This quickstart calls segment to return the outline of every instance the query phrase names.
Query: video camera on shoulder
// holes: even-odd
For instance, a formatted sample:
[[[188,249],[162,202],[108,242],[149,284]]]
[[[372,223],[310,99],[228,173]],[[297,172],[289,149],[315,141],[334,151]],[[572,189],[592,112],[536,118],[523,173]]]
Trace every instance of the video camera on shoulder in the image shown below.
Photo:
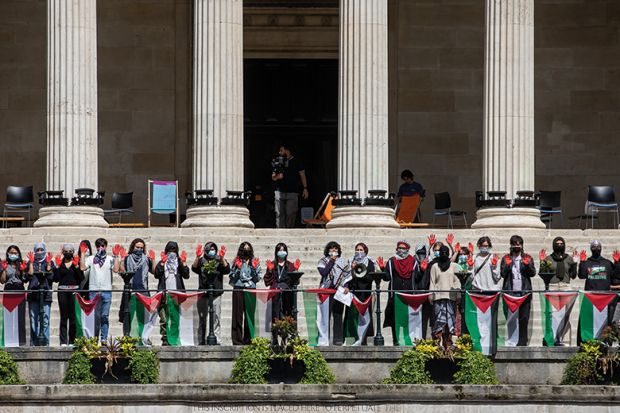
[[[272,173],[277,175],[278,174],[284,173],[285,163],[285,157],[281,156],[278,156],[271,160]]]

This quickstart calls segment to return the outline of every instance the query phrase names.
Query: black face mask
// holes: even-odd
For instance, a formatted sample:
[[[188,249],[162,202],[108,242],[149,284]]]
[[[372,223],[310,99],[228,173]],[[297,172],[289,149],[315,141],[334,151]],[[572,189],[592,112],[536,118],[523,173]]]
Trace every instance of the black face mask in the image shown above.
[[[594,249],[591,249],[592,257],[595,258],[599,258],[601,255],[601,249],[596,248],[592,248]]]
[[[553,250],[555,254],[562,255],[565,253],[565,245],[553,245]]]
[[[522,249],[521,247],[516,246],[512,246],[511,248],[510,246],[510,250],[513,254],[517,254],[521,253]]]
[[[243,249],[244,250],[241,250],[240,254],[239,254],[242,259],[249,259],[251,256],[251,251]]]
[[[64,254],[63,252],[64,259],[67,260],[72,260],[74,256],[74,254],[69,252],[65,252]]]

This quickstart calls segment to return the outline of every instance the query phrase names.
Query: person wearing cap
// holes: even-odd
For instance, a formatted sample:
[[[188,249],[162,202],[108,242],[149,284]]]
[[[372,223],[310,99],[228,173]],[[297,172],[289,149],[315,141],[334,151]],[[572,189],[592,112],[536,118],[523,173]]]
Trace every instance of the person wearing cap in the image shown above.
[[[591,256],[588,258],[585,250],[582,250],[579,257],[580,261],[578,268],[578,277],[585,280],[584,291],[607,291],[620,289],[620,274],[618,261],[620,261],[620,253],[614,251],[614,258],[615,264],[601,255],[602,251],[602,245],[600,241],[595,240],[590,243]],[[611,324],[615,310],[617,300],[614,300],[608,307],[608,324]],[[578,344],[581,344],[581,337],[578,333]]]
[[[512,295],[517,296],[522,296],[531,292],[532,288],[531,278],[536,275],[536,269],[532,257],[524,252],[523,247],[524,243],[522,237],[518,235],[513,235],[510,239],[510,252],[503,256],[500,265],[500,274],[503,279],[503,284],[502,289]],[[529,338],[528,335],[528,327],[531,309],[532,296],[530,294],[520,306],[519,313],[519,338],[516,346],[527,346]]]
[[[29,263],[28,276],[28,293],[27,297],[30,319],[31,332],[30,335],[30,345],[34,347],[37,343],[37,338],[39,334],[40,322],[39,318],[40,312],[39,289],[44,290],[43,305],[44,309],[43,324],[43,328],[47,343],[49,343],[49,322],[52,299],[53,270],[56,266],[54,261],[48,258],[48,252],[45,243],[35,243],[33,251],[34,252],[33,259]],[[40,286],[39,279],[34,273],[43,273],[42,280],[44,285]]]
[[[78,290],[80,285],[84,278],[84,275],[79,266],[78,257],[74,256],[75,248],[72,244],[64,244],[62,250],[62,256],[57,257],[57,261],[58,267],[54,268],[54,282],[58,282],[58,300],[60,316],[60,325],[59,334],[61,346],[72,345],[76,336],[76,326],[74,302],[74,291]]]
[[[570,280],[576,278],[577,274],[577,251],[571,256],[565,253],[566,247],[564,238],[560,237],[556,237],[552,242],[552,253],[547,255],[545,249],[541,250],[539,255],[541,267],[545,262],[546,269],[539,268],[539,274],[544,271],[554,274],[548,282],[548,291],[566,291],[571,289]],[[558,345],[571,344],[571,326],[569,321],[564,336],[559,339]],[[568,343],[564,340],[568,337]]]
[[[392,337],[394,345],[398,345],[395,327],[395,300],[394,291],[401,291],[405,293],[411,293],[416,289],[415,280],[421,278],[420,272],[423,272],[415,256],[410,254],[410,242],[402,240],[397,243],[395,254],[388,261],[386,265],[386,277],[389,282],[388,289],[388,299],[385,310],[385,317],[383,327],[390,327],[392,331]]]

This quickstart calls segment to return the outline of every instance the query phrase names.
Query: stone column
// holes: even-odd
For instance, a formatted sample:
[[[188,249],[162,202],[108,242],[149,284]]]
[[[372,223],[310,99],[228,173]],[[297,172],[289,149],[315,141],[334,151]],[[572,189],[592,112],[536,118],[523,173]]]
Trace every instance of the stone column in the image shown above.
[[[484,101],[483,174],[483,191],[507,191],[507,198],[514,199],[518,190],[535,191],[534,120],[534,0],[486,0],[485,72]],[[477,220],[471,228],[506,227],[546,228],[540,220],[540,212],[534,208],[482,208],[477,213]]]
[[[340,0],[339,130],[339,157],[338,176],[339,190],[357,190],[360,197],[364,199],[372,189],[388,190],[388,0]],[[333,219],[327,224],[327,228],[352,227],[398,227],[394,219],[394,211],[391,207],[337,207],[332,214]]]
[[[214,190],[214,196],[221,198],[226,196],[226,190],[243,191],[244,146],[243,132],[243,0],[194,0],[193,98],[193,190],[210,189]],[[182,227],[240,227],[253,228],[247,208],[240,206],[198,206],[187,209],[187,219],[183,222]]]
[[[97,109],[97,47],[96,0],[48,0],[47,23],[47,190],[64,190],[64,196],[71,199],[76,188],[90,188],[98,190]],[[52,226],[84,226],[107,227],[101,208],[93,207],[45,207],[40,209],[40,218],[33,225],[37,227]]]

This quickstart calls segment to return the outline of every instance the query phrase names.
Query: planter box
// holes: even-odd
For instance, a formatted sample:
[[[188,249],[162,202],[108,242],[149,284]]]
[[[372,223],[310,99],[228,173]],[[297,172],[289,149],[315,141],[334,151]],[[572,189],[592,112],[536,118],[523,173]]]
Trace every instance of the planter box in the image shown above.
[[[455,361],[445,358],[434,358],[426,362],[426,369],[435,383],[438,384],[451,384],[454,378],[454,374],[459,370]]]
[[[270,370],[266,378],[269,384],[277,384],[281,383],[288,384],[295,384],[300,382],[305,372],[305,364],[299,360],[293,360],[292,365],[289,359],[278,358],[269,360]]]
[[[95,376],[98,383],[113,384],[126,384],[130,383],[130,371],[128,368],[129,360],[125,358],[118,358],[112,367],[112,374],[108,371],[106,374],[105,359],[98,359],[91,359],[91,371]],[[116,378],[111,375],[113,374]]]

